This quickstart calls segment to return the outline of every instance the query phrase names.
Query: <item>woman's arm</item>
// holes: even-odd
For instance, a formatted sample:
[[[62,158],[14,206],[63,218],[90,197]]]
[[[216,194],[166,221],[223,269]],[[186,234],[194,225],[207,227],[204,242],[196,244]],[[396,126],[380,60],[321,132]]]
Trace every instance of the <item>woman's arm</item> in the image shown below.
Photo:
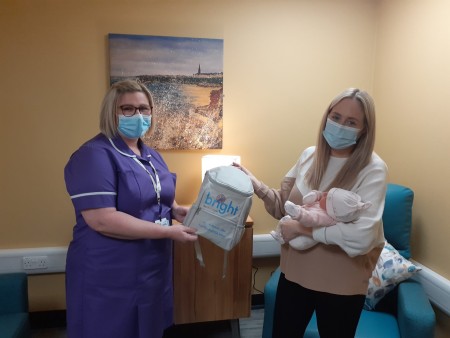
[[[313,230],[313,238],[317,241],[327,244],[334,244],[340,246],[348,255],[352,257],[365,254],[374,248],[380,245],[384,242],[384,238],[381,218],[383,213],[387,186],[387,168],[385,164],[376,154],[376,158],[368,166],[361,171],[356,184],[352,191],[361,196],[362,200],[371,202],[372,206],[368,209],[364,211],[361,217],[353,223],[338,223],[332,226]]]
[[[298,221],[294,219],[288,219],[280,221],[280,228],[281,234],[286,243],[295,238],[301,235],[305,236],[310,237],[312,238],[313,228],[304,226]]]
[[[81,213],[88,226],[94,230],[106,236],[122,239],[152,239],[169,238],[176,241],[185,242],[194,241],[198,238],[195,233],[195,229],[187,227],[183,225],[162,226],[151,222],[142,220],[125,213],[116,210],[115,208],[111,207],[107,208],[89,209],[81,211]]]
[[[270,215],[277,219],[281,219],[285,215],[284,204],[287,199],[292,188],[295,182],[295,178],[287,177],[284,178],[281,184],[281,189],[276,189],[270,188],[261,181],[256,178],[249,170],[237,163],[233,163],[233,165],[241,170],[248,175],[251,180],[253,186],[254,192],[259,198],[263,200],[265,208]]]

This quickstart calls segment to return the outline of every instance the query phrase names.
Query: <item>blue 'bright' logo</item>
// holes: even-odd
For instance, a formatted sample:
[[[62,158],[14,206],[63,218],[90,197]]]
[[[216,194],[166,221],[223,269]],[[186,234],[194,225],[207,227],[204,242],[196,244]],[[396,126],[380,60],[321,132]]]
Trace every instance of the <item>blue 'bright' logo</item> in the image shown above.
[[[228,213],[235,216],[238,211],[238,207],[232,205],[232,201],[231,200],[228,204],[224,202],[227,200],[225,196],[221,194],[216,197],[216,200],[211,197],[209,192],[208,191],[205,201],[205,205],[207,205],[217,209],[219,213],[223,215],[224,214]]]

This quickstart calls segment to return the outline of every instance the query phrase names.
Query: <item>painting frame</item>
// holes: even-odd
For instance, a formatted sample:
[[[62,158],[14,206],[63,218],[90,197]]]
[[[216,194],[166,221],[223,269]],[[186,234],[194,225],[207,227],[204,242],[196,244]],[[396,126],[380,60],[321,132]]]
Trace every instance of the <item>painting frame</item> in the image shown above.
[[[110,65],[110,84],[125,79],[135,79],[144,84],[152,93],[155,105],[152,117],[152,130],[143,137],[143,141],[148,145],[159,150],[223,149],[223,39],[195,38],[143,35],[114,34],[108,34]]]

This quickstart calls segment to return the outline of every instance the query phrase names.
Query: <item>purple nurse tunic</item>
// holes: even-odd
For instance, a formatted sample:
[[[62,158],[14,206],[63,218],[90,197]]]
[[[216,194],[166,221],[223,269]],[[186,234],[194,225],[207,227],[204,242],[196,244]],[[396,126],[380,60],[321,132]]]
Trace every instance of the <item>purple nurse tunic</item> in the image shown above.
[[[95,231],[87,225],[81,214],[82,210],[99,208],[114,207],[120,211],[141,219],[154,222],[165,218],[171,222],[171,207],[174,200],[176,179],[175,175],[170,172],[160,154],[139,141],[142,156],[137,156],[131,151],[120,137],[109,139],[101,133],[81,146],[71,157],[66,166],[64,171],[67,190],[74,205],[76,221],[73,231],[73,238],[67,252],[66,273],[67,331],[69,338],[161,338],[165,329],[173,323],[172,261],[172,241],[168,239],[151,239],[129,240],[111,238]],[[158,204],[155,184],[156,176],[151,164],[155,168],[161,184],[160,204]],[[136,160],[137,158],[145,170]]]

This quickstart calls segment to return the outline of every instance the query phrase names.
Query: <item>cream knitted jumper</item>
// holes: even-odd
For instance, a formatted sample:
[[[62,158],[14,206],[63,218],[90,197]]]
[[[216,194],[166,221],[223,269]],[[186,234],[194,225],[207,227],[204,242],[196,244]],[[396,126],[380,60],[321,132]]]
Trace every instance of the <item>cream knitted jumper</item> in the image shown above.
[[[285,274],[287,279],[297,283],[308,289],[335,294],[346,295],[367,294],[368,282],[384,244],[384,236],[381,218],[383,213],[386,190],[387,168],[385,163],[377,154],[373,153],[371,161],[359,174],[355,183],[351,190],[361,196],[362,200],[371,201],[373,205],[350,227],[344,223],[339,223],[327,227],[313,228],[313,238],[320,243],[307,250],[295,250],[287,244],[281,246],[281,271]],[[255,190],[256,195],[263,200],[266,210],[277,220],[285,216],[284,205],[286,199],[301,206],[303,196],[311,191],[304,180],[305,173],[312,163],[311,159],[305,162],[314,151],[316,147],[310,147],[304,151],[297,162],[287,174],[281,183],[281,189],[271,189],[261,182]],[[321,183],[319,190],[323,190],[328,186],[347,160],[346,158],[330,157],[329,163]]]

